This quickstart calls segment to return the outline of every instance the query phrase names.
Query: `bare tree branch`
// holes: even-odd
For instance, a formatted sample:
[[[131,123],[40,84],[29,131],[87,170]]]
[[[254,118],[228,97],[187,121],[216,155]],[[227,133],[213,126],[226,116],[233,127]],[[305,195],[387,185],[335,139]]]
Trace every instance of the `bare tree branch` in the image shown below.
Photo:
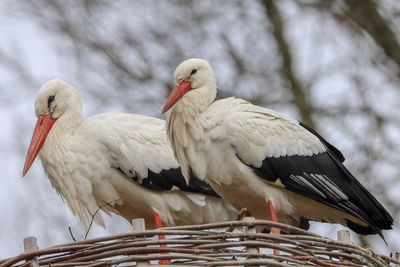
[[[396,37],[396,35],[387,22],[378,11],[378,6],[375,1],[371,0],[349,0],[345,2],[347,7],[345,10],[345,14],[347,17],[361,28],[365,30],[383,50],[387,56],[393,60],[400,67],[400,45]]]
[[[282,19],[278,8],[273,0],[260,0],[261,4],[265,7],[266,13],[273,27],[273,34],[278,47],[279,52],[282,58],[282,67],[281,71],[282,73],[289,83],[289,85],[287,89],[291,90],[293,97],[293,101],[298,109],[302,121],[306,124],[313,128],[317,128],[315,124],[312,117],[312,106],[308,99],[307,94],[301,83],[297,77],[294,70],[292,54],[291,50],[287,41],[284,35],[284,31],[283,27],[284,23]]]

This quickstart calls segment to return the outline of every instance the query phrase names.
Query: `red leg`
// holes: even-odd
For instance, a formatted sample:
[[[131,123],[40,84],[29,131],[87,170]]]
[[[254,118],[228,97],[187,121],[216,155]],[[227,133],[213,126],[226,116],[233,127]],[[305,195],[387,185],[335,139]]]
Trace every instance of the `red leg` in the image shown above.
[[[271,216],[271,220],[274,222],[278,222],[278,218],[277,217],[275,208],[273,203],[271,199],[269,199],[268,202],[268,208]],[[272,227],[271,230],[271,234],[275,234],[279,235],[280,233],[280,229],[275,227]],[[279,250],[275,250],[275,248],[273,251],[274,255],[279,255]]]
[[[153,212],[153,217],[155,222],[156,228],[162,228],[164,227],[163,223],[160,218],[158,213],[157,212]],[[164,259],[166,260],[159,260],[159,264],[162,265],[172,264],[170,263],[172,262],[168,259]],[[165,240],[165,236],[163,235],[159,235],[159,240]],[[163,248],[167,248],[167,245],[163,244],[161,244],[160,247]]]
[[[278,221],[275,208],[274,209],[274,204],[273,204],[272,200],[268,200],[268,205],[269,211],[271,215],[271,220],[274,222],[278,222]]]
[[[155,222],[156,228],[162,228],[164,227],[163,223],[160,218],[158,213],[157,212],[153,212],[153,217]]]

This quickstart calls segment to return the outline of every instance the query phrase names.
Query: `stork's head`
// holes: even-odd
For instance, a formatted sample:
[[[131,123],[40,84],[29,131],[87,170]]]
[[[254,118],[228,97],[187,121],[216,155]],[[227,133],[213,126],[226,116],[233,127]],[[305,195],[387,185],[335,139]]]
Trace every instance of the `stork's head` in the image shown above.
[[[53,120],[57,120],[59,118],[67,111],[81,108],[81,102],[79,97],[77,93],[71,85],[64,81],[59,79],[52,79],[43,85],[38,92],[35,102],[35,111],[37,118],[42,117],[50,115]]]
[[[48,134],[56,121],[69,112],[82,112],[81,102],[79,96],[70,84],[58,79],[54,79],[45,83],[38,92],[35,103],[35,110],[37,121],[32,137],[25,163],[22,175],[24,177],[38,154],[44,143]]]
[[[189,92],[201,88],[205,88],[203,89],[212,88],[215,84],[215,79],[213,71],[209,63],[205,60],[198,58],[192,58],[184,61],[177,67],[174,73],[174,78],[176,84],[169,97],[163,109],[161,114],[163,114],[169,110],[173,106],[183,97]]]

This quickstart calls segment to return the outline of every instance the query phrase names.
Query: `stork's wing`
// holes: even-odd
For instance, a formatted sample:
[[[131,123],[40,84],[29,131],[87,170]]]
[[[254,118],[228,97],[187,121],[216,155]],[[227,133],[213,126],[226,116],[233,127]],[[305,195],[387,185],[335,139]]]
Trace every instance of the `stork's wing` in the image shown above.
[[[214,196],[218,196],[212,188],[205,182],[201,181],[195,177],[191,177],[189,185],[187,184],[180,170],[164,131],[165,126],[164,121],[154,118],[140,115],[119,113],[112,114],[108,113],[92,117],[85,122],[94,126],[85,128],[90,129],[97,129],[96,137],[100,138],[99,143],[103,144],[111,156],[112,167],[120,171],[137,183],[149,189],[159,191],[179,189],[183,191],[199,193]]]
[[[302,126],[297,122],[270,110],[253,105],[241,99],[225,99],[215,103],[214,112],[220,112],[223,119],[219,120],[223,127],[213,127],[227,130],[226,137],[234,148],[239,159],[245,164],[253,169],[256,174],[264,179],[269,183],[277,185],[283,185],[285,189],[325,204],[352,215],[368,223],[371,227],[357,230],[366,234],[378,232],[382,229],[391,229],[393,219],[382,206],[356,179],[340,162],[344,159],[341,153],[311,128]],[[359,226],[348,224],[351,229]],[[229,114],[223,111],[229,109]],[[224,108],[218,108],[218,104]]]
[[[345,160],[345,158],[341,151],[331,144],[326,140],[317,132],[313,129],[305,124],[301,122],[300,121],[299,125],[306,129],[313,134],[318,137],[323,144],[342,162],[346,161]]]

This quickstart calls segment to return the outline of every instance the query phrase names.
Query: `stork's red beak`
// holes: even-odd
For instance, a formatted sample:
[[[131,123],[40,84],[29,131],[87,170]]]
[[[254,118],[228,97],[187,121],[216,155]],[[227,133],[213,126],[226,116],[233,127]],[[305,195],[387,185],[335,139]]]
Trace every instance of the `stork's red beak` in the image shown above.
[[[171,92],[170,96],[169,96],[163,109],[161,113],[162,116],[165,112],[166,112],[188,92],[191,88],[190,83],[186,81],[182,80],[179,80],[175,87]]]
[[[51,118],[51,114],[44,116],[39,116],[33,133],[28,151],[25,162],[22,174],[23,178],[25,176],[43,145],[45,141],[47,136],[56,120],[56,119]]]

